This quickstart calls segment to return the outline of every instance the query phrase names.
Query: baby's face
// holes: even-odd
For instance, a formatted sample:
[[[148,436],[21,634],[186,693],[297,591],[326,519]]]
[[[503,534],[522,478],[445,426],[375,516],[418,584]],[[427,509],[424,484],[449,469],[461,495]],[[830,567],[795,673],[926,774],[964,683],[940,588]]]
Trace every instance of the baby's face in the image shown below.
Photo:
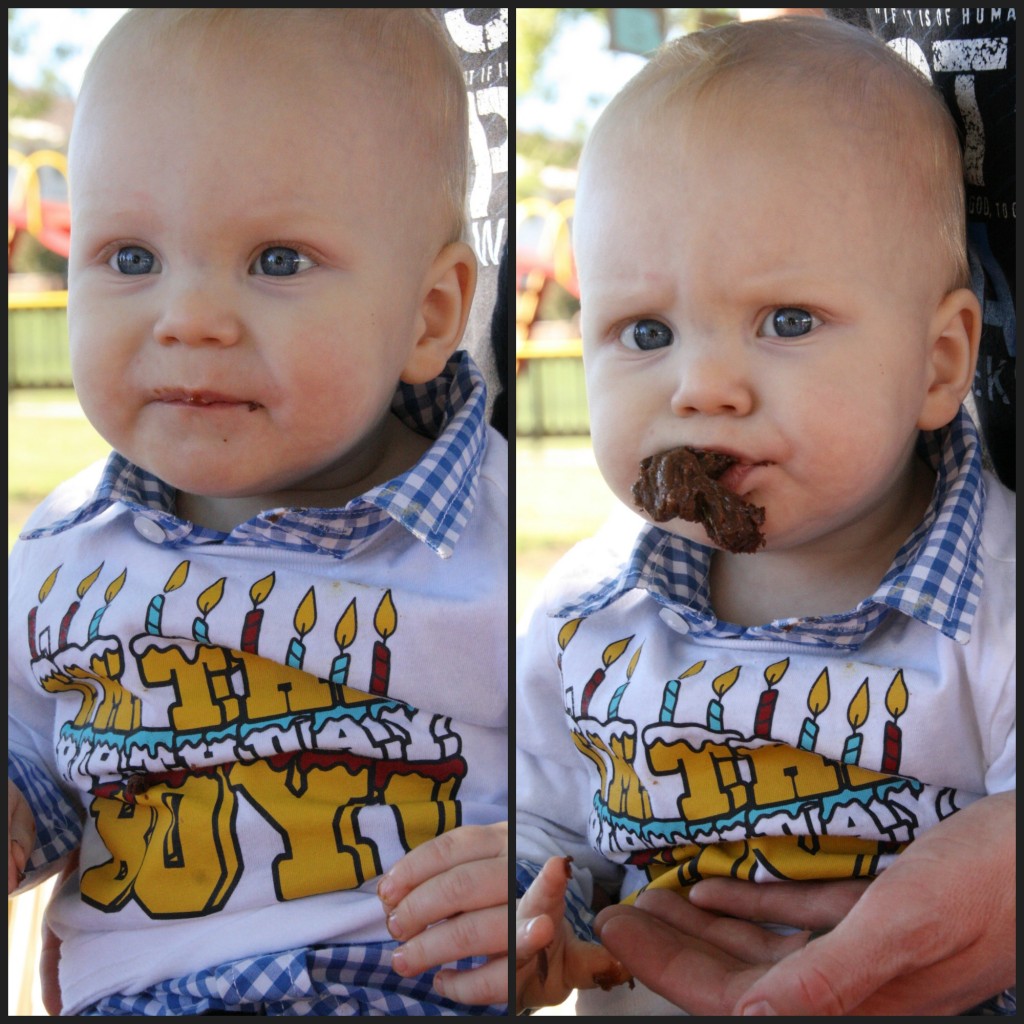
[[[762,110],[741,125],[720,108],[695,121],[684,114],[601,140],[584,170],[576,205],[575,246],[582,296],[582,330],[593,443],[600,469],[619,498],[629,505],[642,458],[682,445],[728,453],[739,460],[722,483],[765,510],[767,550],[794,547],[884,526],[905,500],[908,467],[928,378],[927,337],[945,276],[926,242],[856,142],[796,103],[783,110]],[[701,526],[674,519],[667,528],[704,544],[710,543]]]
[[[70,339],[75,380],[84,409],[104,437],[127,458],[188,493],[226,497],[259,495],[285,490],[329,491],[349,488],[380,460],[380,428],[418,332],[422,279],[434,253],[410,213],[424,204],[403,167],[403,136],[366,71],[284,36],[270,48],[223,47],[216,60],[193,60],[185,43],[138,54],[115,49],[84,98],[72,151],[72,243],[69,306]]]

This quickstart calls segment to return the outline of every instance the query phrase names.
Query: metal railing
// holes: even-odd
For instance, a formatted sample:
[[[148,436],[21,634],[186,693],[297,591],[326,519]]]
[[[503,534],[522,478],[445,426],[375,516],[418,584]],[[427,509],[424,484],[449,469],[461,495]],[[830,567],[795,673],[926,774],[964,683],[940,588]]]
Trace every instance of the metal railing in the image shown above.
[[[579,295],[571,246],[571,222],[574,206],[572,198],[555,203],[537,196],[516,202],[517,239],[516,374],[516,432],[518,436],[589,435],[589,424],[579,337],[538,337],[538,314],[542,296],[549,284],[558,284],[572,296]]]
[[[521,436],[569,436],[590,434],[580,339],[541,340],[525,339],[516,343],[516,435]]]
[[[27,387],[70,387],[72,383],[66,312],[67,291],[8,294],[8,390]]]

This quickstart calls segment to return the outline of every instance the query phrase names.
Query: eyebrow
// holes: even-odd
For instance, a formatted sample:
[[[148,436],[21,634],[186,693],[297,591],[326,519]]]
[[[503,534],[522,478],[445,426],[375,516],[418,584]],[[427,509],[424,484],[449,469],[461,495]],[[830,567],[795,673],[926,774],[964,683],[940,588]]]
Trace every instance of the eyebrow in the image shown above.
[[[233,207],[217,214],[211,227],[216,230],[219,223],[230,222],[234,230],[247,230],[257,233],[266,232],[272,235],[284,229],[306,231],[322,227],[342,219],[351,222],[352,217],[342,218],[343,211],[339,209],[333,217],[328,215],[323,206],[298,197],[277,197],[271,203],[263,202],[256,206]],[[72,206],[78,209],[85,209],[91,222],[115,223],[130,221],[138,224],[140,230],[157,231],[164,229],[164,220],[159,211],[159,203],[152,197],[139,194],[133,199],[120,195],[109,198],[94,196],[85,191]]]
[[[586,279],[586,293],[600,297],[603,301],[622,302],[644,301],[654,304],[662,304],[673,300],[677,291],[677,283],[672,276],[659,273],[649,274],[643,277],[633,277],[623,278],[621,272],[609,271],[608,273],[581,279],[581,286]]]

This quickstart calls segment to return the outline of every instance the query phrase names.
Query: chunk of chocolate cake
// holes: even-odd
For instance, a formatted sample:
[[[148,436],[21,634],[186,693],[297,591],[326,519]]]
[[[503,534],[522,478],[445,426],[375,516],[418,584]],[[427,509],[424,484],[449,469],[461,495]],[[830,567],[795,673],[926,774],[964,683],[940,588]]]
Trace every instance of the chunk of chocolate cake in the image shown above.
[[[680,447],[644,459],[640,466],[640,475],[632,490],[635,504],[656,522],[664,522],[678,517],[704,526],[712,542],[725,550],[736,553],[751,553],[763,546],[765,539],[759,528],[764,523],[765,509],[745,501],[719,484],[718,479],[738,460],[725,454]]]

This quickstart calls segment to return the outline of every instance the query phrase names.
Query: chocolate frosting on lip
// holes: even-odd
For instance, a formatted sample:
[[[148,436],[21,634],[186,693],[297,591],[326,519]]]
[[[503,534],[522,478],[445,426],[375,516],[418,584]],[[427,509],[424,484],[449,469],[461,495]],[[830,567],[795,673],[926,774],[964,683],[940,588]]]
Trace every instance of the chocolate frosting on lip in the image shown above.
[[[724,453],[680,447],[641,460],[639,477],[632,490],[635,504],[657,523],[679,518],[704,525],[710,539],[717,546],[734,553],[751,553],[763,546],[765,539],[759,528],[764,523],[765,509],[747,502],[718,483],[718,479],[739,460]]]

